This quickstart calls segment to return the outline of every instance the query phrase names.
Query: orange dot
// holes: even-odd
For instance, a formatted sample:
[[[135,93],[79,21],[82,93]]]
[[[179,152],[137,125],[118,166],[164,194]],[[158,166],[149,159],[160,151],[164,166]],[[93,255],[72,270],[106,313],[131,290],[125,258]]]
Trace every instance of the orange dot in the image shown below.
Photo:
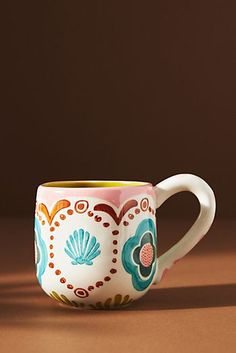
[[[53,258],[54,257],[54,253],[50,253],[50,257]]]
[[[68,215],[72,215],[73,214],[73,210],[72,209],[68,209],[70,210],[67,210]]]
[[[54,268],[54,264],[51,262],[50,261],[49,266],[50,268]]]
[[[55,226],[59,227],[60,225],[61,224],[57,221],[53,224],[55,224]]]
[[[60,282],[63,283],[67,282],[66,281],[66,279],[62,277],[61,279],[60,277]]]
[[[52,232],[56,229],[54,227],[50,227],[50,231]]]
[[[46,224],[45,223],[44,219],[43,221],[42,219],[42,225]]]
[[[63,214],[61,214],[60,217],[62,220],[66,219],[66,216]]]
[[[51,234],[50,239],[53,240],[54,238],[53,234],[52,236]]]
[[[51,243],[49,247],[51,249],[53,249],[53,245]]]
[[[61,273],[61,272],[58,268],[55,272],[56,275],[60,275]]]
[[[73,285],[69,284],[67,286],[68,289],[73,289]]]

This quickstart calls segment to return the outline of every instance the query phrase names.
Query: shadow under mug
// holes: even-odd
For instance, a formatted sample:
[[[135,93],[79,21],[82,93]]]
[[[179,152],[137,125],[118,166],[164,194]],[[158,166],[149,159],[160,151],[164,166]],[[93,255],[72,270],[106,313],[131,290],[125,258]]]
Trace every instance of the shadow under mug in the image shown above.
[[[35,260],[38,280],[43,290],[54,299],[75,308],[84,309],[107,309],[124,307],[145,294],[152,284],[159,282],[165,272],[177,261],[189,252],[207,232],[213,221],[215,213],[215,198],[212,190],[207,183],[200,178],[190,174],[180,174],[171,177],[154,186],[146,182],[118,181],[62,181],[45,183],[39,186],[37,193],[35,216]],[[171,196],[182,191],[190,191],[197,197],[200,204],[200,212],[196,221],[182,239],[161,256],[157,258],[157,240],[155,211]]]

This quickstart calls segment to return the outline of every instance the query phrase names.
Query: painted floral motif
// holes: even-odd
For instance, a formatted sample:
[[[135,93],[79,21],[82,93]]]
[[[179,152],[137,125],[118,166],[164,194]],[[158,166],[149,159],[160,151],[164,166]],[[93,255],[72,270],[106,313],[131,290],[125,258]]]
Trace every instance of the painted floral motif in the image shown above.
[[[91,236],[89,232],[82,230],[84,229],[79,229],[78,231],[74,231],[72,235],[70,235],[68,240],[66,242],[66,246],[64,250],[69,257],[74,261],[70,262],[74,265],[82,264],[91,265],[93,264],[93,260],[98,256],[99,256],[101,252],[100,247],[100,243],[98,242],[97,241],[95,236]]]
[[[50,297],[54,299],[63,304],[65,304],[70,306],[83,308],[85,305],[86,304],[82,303],[74,301],[69,300],[66,296],[62,294],[60,296],[57,292],[53,291],[50,293]]]
[[[124,307],[130,304],[134,300],[128,295],[122,297],[122,295],[118,294],[113,298],[108,298],[104,303],[100,302],[98,302],[94,304],[90,304],[89,307],[93,309],[115,309]]]
[[[125,244],[123,248],[122,255],[122,261],[125,269],[132,277],[132,281],[133,285],[136,290],[141,291],[147,288],[151,284],[156,268],[156,230],[154,222],[150,219],[144,219],[139,225],[134,236],[128,239]]]
[[[46,269],[48,258],[47,249],[44,241],[41,236],[41,231],[40,224],[37,218],[35,218],[35,260],[37,272],[37,277],[40,284],[42,284],[42,277]]]

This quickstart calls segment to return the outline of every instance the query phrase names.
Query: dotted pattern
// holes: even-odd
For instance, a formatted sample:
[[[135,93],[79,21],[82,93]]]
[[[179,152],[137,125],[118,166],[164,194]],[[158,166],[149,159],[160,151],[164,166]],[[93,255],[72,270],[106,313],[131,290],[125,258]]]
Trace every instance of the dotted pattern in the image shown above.
[[[65,284],[67,288],[74,291],[75,295],[81,298],[85,298],[88,297],[89,293],[94,290],[103,286],[105,282],[109,282],[111,279],[111,275],[117,274],[117,269],[114,267],[117,262],[117,256],[119,255],[118,246],[118,242],[119,230],[115,229],[111,231],[115,239],[113,241],[114,248],[112,250],[113,255],[112,260],[112,266],[109,270],[110,274],[99,280],[94,284],[88,286],[87,290],[83,288],[75,288],[71,283],[67,283],[67,279],[63,276],[61,270],[55,267],[53,260],[48,264],[49,268],[53,270],[56,276],[58,276],[60,283]],[[141,212],[148,212],[155,216],[155,210],[149,206],[149,201],[146,197],[140,201],[140,207],[135,208],[134,213],[128,213],[128,219],[123,221],[123,226],[128,226],[130,221],[134,220],[136,216]],[[50,233],[49,237],[51,241],[49,247],[50,251],[49,255],[52,260],[54,257],[54,253],[53,251],[54,247],[53,242],[55,238],[54,232],[56,228],[60,227],[60,222],[56,221],[50,228]],[[89,207],[89,203],[85,200],[80,200],[75,203],[75,211],[78,213],[83,213],[87,211]],[[108,228],[111,226],[109,222],[102,222],[102,217],[89,210],[86,214],[91,218],[93,217],[95,222],[101,223],[103,227]],[[74,210],[70,208],[66,212],[66,214],[62,213],[59,217],[61,221],[65,221],[68,216],[74,215]],[[36,214],[38,218],[42,225],[45,225],[45,220],[43,220],[36,207]]]
[[[150,243],[145,243],[141,249],[140,254],[140,260],[141,264],[145,267],[149,267],[152,263],[154,255],[153,247]]]

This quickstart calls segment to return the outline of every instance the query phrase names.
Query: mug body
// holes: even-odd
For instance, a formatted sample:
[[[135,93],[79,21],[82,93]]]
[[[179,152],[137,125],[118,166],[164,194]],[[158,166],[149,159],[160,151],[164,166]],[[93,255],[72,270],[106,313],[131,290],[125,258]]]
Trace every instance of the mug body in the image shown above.
[[[81,309],[104,309],[124,307],[142,296],[150,287],[157,270],[157,242],[155,213],[156,203],[154,190],[152,184],[141,182],[80,181],[76,182],[52,182],[43,184],[38,188],[35,215],[35,257],[37,277],[42,289],[50,296],[60,302]]]

